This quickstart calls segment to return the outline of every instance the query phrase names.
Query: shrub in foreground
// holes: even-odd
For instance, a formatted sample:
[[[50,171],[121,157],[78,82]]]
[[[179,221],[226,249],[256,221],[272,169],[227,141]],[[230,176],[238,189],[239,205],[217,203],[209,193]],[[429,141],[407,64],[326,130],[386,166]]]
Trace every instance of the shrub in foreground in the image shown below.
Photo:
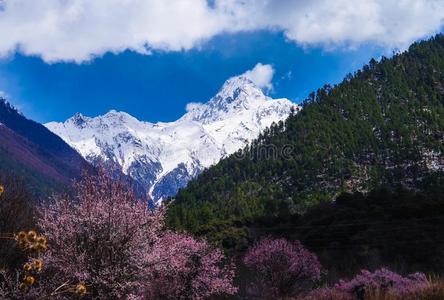
[[[303,299],[307,300],[368,300],[379,299],[383,300],[398,299],[421,299],[422,295],[432,292],[435,288],[432,283],[427,280],[426,276],[422,273],[416,273],[404,277],[387,269],[383,268],[370,273],[367,269],[362,271],[351,280],[342,280],[334,286],[330,288],[323,288],[313,291]]]
[[[371,272],[364,270],[349,281],[341,280],[335,287],[336,289],[355,295],[359,298],[363,298],[364,295],[370,291],[376,290],[389,291],[398,294],[405,294],[419,285],[427,282],[426,276],[422,273],[416,273],[404,277],[396,273],[384,268]]]
[[[250,288],[250,292],[258,294],[265,298],[272,298],[285,297],[297,295],[312,288],[313,284],[321,278],[321,266],[315,254],[305,249],[299,241],[290,242],[284,239],[276,239],[266,238],[259,242],[248,250],[244,258],[244,263],[251,271],[254,281],[254,285]]]
[[[22,230],[28,231],[35,228],[35,213],[31,193],[25,189],[22,181],[17,177],[0,174],[0,270],[12,270],[18,267],[25,262],[27,258],[26,254],[20,250],[15,240],[10,238],[15,233]]]

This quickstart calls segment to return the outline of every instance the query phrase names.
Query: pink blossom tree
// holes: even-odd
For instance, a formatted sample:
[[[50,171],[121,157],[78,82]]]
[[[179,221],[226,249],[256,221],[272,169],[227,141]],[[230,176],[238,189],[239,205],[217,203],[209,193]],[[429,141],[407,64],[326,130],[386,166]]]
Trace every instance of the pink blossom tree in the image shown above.
[[[244,258],[244,263],[252,272],[254,279],[254,289],[266,297],[280,297],[293,296],[311,288],[313,284],[321,278],[321,266],[316,255],[305,249],[299,241],[290,242],[284,239],[276,239],[266,238],[261,241],[248,250]]]
[[[168,232],[162,238],[154,250],[156,256],[166,255],[171,259],[163,260],[154,266],[154,270],[151,274],[146,294],[148,299],[204,299],[212,295],[229,294],[235,294],[237,290],[232,284],[234,273],[234,267],[230,264],[225,264],[225,259],[223,253],[219,250],[209,246],[207,242],[195,239],[190,235]]]
[[[197,299],[216,294],[234,293],[235,289],[232,284],[232,268],[222,265],[223,257],[220,251],[211,248],[205,241],[198,241],[187,235],[176,234],[168,231],[164,225],[164,214],[162,210],[151,210],[146,203],[136,200],[131,190],[123,183],[114,181],[102,172],[97,176],[87,176],[75,186],[76,197],[56,197],[52,203],[43,207],[39,224],[48,239],[49,248],[43,258],[45,275],[56,285],[65,282],[84,284],[87,290],[86,297],[105,299],[153,299],[158,296],[149,289],[161,290],[169,286],[192,295]]]

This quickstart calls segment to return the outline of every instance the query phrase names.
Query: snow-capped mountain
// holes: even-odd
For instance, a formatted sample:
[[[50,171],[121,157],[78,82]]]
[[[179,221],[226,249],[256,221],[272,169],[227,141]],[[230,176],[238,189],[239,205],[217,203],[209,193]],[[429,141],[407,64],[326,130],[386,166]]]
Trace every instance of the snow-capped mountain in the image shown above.
[[[52,122],[44,125],[62,138],[90,162],[101,159],[115,163],[128,175],[142,185],[155,202],[173,195],[191,179],[204,169],[216,163],[222,158],[242,148],[259,135],[259,133],[274,122],[286,119],[292,110],[299,111],[300,107],[286,99],[270,99],[249,79],[244,76],[238,76],[227,80],[216,96],[206,103],[192,103],[187,106],[187,113],[176,121],[153,123],[140,121],[126,113],[112,110],[104,115],[92,118],[79,113],[62,123]]]

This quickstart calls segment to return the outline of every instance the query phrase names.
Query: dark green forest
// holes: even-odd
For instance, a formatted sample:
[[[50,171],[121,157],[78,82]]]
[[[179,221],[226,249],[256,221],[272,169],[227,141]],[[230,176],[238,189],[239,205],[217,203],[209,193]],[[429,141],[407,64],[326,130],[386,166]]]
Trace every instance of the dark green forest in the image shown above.
[[[444,233],[442,229],[444,225],[444,203],[442,194],[444,187],[436,187],[427,191],[415,192],[404,189],[393,190],[386,188],[379,188],[365,194],[361,193],[344,193],[338,196],[335,201],[322,203],[311,208],[303,215],[295,215],[286,219],[257,219],[254,223],[248,224],[248,231],[250,239],[257,239],[264,236],[273,236],[299,240],[318,255],[323,264],[329,271],[329,276],[333,281],[339,277],[350,276],[362,269],[374,270],[382,266],[401,272],[414,272],[419,270],[428,273],[441,274],[444,267]]]
[[[344,193],[360,192],[364,195],[383,186],[391,190],[400,189],[414,193],[442,187],[444,156],[444,35],[438,35],[430,40],[413,44],[406,52],[394,54],[392,58],[382,58],[379,62],[373,59],[359,71],[348,75],[341,83],[334,86],[327,85],[314,92],[305,100],[301,112],[292,114],[285,122],[274,124],[249,146],[205,171],[169,201],[168,222],[174,228],[187,230],[206,237],[228,249],[243,247],[254,238],[253,227],[259,222],[284,222],[302,216],[314,208],[330,203]]]

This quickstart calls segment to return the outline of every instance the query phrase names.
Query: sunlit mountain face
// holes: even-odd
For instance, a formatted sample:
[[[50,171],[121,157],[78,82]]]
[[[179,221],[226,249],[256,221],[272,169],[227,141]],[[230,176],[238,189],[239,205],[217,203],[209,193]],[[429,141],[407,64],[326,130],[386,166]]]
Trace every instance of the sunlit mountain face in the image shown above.
[[[228,79],[217,94],[206,103],[190,103],[186,114],[176,121],[153,123],[141,121],[124,112],[111,111],[104,115],[92,118],[79,113],[62,123],[51,122],[46,124],[47,128],[61,137],[91,163],[104,160],[111,162],[140,184],[155,202],[173,195],[204,169],[216,163],[222,158],[244,147],[274,122],[284,121],[292,111],[297,112],[301,108],[287,99],[273,99],[265,95],[255,83],[245,76],[238,76]]]

